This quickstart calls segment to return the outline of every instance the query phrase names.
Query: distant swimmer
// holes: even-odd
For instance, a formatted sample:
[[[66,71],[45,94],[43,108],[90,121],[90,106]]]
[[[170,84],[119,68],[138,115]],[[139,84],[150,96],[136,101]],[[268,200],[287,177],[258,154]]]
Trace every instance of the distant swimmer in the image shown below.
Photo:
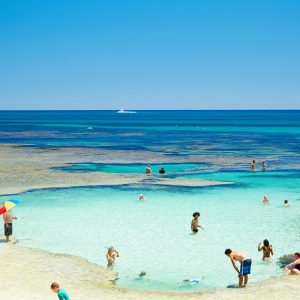
[[[289,207],[290,206],[288,200],[284,200],[284,207]]]
[[[285,267],[285,270],[288,275],[300,275],[300,253],[298,252],[297,251],[294,255],[295,261],[289,264]]]
[[[166,172],[164,168],[163,167],[159,169],[159,174],[164,175]]]
[[[258,246],[258,252],[263,251],[263,255],[262,260],[265,261],[270,261],[271,257],[272,254],[273,256],[273,248],[271,244],[270,246],[268,239],[266,239],[263,241],[263,245],[262,247],[260,242]]]
[[[67,293],[64,289],[61,289],[59,284],[55,282],[54,281],[51,285],[51,290],[55,293],[57,293],[59,300],[70,300],[70,299]]]
[[[241,252],[235,252],[230,249],[226,249],[225,251],[225,255],[229,257],[234,268],[237,271],[239,280],[239,287],[246,287],[246,286],[248,282],[248,276],[251,272],[251,269],[252,259],[245,254]],[[235,261],[241,262],[240,263],[240,271],[236,265]]]
[[[255,160],[252,160],[250,167],[252,172],[254,172],[256,168],[256,164]]]
[[[266,171],[266,166],[267,168],[266,163],[264,160],[262,163],[262,171]]]
[[[266,205],[269,204],[269,200],[265,195],[262,202],[262,203]]]
[[[145,199],[144,195],[142,194],[140,194],[139,199],[140,201],[144,201]]]
[[[146,276],[146,272],[145,271],[141,271],[140,275],[139,273],[139,278],[144,278]]]
[[[188,279],[184,279],[183,282],[193,284],[198,284],[202,281],[200,280],[204,280],[204,277],[200,278],[196,278]]]
[[[198,224],[199,220],[200,214],[199,212],[194,212],[193,214],[193,218],[194,218],[191,223],[191,230],[195,233],[197,233],[198,232],[198,228],[205,229],[200,225]]]
[[[107,263],[107,267],[111,269],[113,268],[113,264],[114,264],[116,256],[117,257],[119,257],[119,254],[117,250],[116,250],[112,247],[111,246],[108,250],[107,254],[106,255]]]
[[[146,168],[146,173],[149,177],[152,173],[152,171],[149,163]]]

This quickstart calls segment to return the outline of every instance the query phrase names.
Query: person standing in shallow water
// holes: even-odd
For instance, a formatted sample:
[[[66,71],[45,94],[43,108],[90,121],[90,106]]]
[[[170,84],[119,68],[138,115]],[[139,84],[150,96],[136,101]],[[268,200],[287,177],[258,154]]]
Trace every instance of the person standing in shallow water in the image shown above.
[[[250,167],[252,172],[254,172],[256,168],[256,164],[254,159],[251,163]]]
[[[246,287],[246,286],[248,282],[248,276],[251,272],[251,266],[252,262],[251,258],[246,255],[245,253],[239,252],[235,252],[230,249],[226,249],[225,251],[225,255],[229,257],[234,268],[238,274],[239,282],[239,287]],[[236,265],[235,261],[241,262],[240,263],[240,271]]]
[[[263,246],[262,247],[260,242],[258,246],[258,252],[263,251],[263,256],[262,260],[265,261],[270,261],[271,259],[271,255],[273,255],[273,249],[272,245],[270,245],[268,240],[266,238],[263,242]]]
[[[266,171],[266,163],[264,160],[262,163],[262,170],[263,172]]]
[[[193,214],[193,218],[194,218],[191,223],[191,229],[193,233],[197,233],[198,232],[198,228],[204,229],[203,228],[201,225],[200,226],[198,222],[199,222],[200,213],[198,212],[194,212]]]
[[[13,220],[17,220],[17,217],[13,215],[12,210],[10,210],[3,214],[4,226],[4,233],[6,237],[6,242],[9,242],[10,238],[11,235],[12,237],[13,229]]]
[[[108,250],[107,255],[106,253],[107,264],[107,268],[112,269],[113,267],[114,262],[116,257],[119,257],[119,254],[117,250],[116,250],[112,247],[111,246]]]
[[[152,175],[152,171],[149,163],[146,168],[146,173],[148,176]]]

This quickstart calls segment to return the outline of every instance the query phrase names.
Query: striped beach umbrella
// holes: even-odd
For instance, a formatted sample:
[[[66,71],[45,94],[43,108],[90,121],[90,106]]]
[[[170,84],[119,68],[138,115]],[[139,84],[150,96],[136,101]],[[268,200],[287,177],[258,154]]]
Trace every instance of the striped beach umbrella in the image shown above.
[[[0,215],[1,215],[5,213],[16,205],[20,203],[22,201],[15,199],[10,199],[12,200],[5,201],[3,205],[0,208]]]

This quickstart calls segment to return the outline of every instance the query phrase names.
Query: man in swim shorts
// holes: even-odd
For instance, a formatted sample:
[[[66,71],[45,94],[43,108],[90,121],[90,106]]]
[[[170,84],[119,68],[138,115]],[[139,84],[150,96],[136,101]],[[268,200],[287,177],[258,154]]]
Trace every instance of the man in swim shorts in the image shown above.
[[[12,237],[13,229],[13,220],[15,220],[18,218],[15,216],[13,216],[12,210],[10,210],[3,214],[4,226],[4,234],[6,237],[6,242],[9,242],[10,238],[11,235]]]
[[[237,271],[239,280],[239,287],[246,287],[246,286],[248,282],[248,276],[251,272],[251,267],[252,261],[250,257],[245,254],[241,252],[234,252],[230,249],[226,249],[225,251],[225,255],[227,255],[230,259],[235,270]],[[237,268],[235,261],[239,261],[240,263],[240,269]]]

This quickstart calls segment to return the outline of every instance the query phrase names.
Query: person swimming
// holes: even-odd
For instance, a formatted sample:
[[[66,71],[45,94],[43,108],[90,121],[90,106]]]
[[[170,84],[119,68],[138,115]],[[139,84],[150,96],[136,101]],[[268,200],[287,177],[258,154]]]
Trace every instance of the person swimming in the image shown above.
[[[289,207],[289,204],[288,200],[284,200],[284,205],[285,207]]]
[[[272,254],[273,256],[273,248],[271,244],[270,246],[268,239],[266,239],[263,241],[263,245],[262,247],[260,242],[258,246],[258,252],[263,251],[263,255],[262,260],[265,261],[270,261],[271,257]]]
[[[164,175],[166,172],[164,168],[163,167],[159,169],[159,174]]]
[[[263,172],[266,171],[266,163],[264,160],[262,163],[262,170]]]
[[[199,212],[194,212],[193,214],[193,218],[194,218],[191,223],[191,229],[193,233],[197,233],[198,232],[198,228],[205,229],[200,225],[198,224],[199,220],[200,214]]]
[[[152,175],[152,171],[149,163],[146,168],[146,173],[148,176]]]
[[[139,199],[141,201],[145,200],[145,198],[143,194],[140,194]]]
[[[262,202],[262,203],[266,205],[269,204],[269,200],[265,195]]]

